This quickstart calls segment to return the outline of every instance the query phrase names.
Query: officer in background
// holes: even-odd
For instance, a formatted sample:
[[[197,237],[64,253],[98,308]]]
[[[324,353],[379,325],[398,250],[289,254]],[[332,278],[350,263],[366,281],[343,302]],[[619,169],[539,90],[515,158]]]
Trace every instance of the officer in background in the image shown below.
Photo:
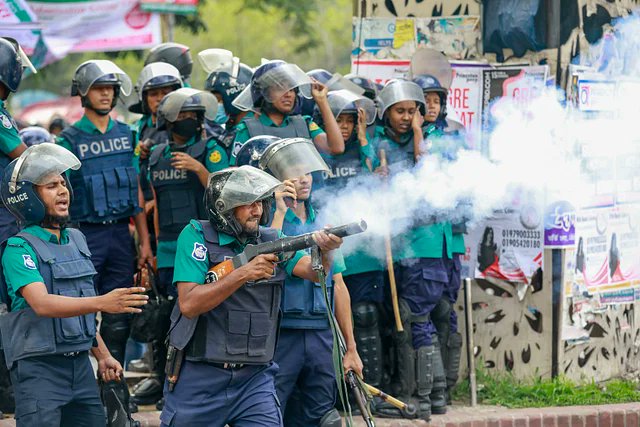
[[[70,169],[77,170],[80,166],[79,160],[67,150],[54,144],[44,143],[30,148],[5,168],[0,188],[3,203],[24,227],[20,233],[7,241],[2,256],[3,279],[0,284],[0,299],[10,311],[0,316],[0,331],[3,338],[4,352],[15,389],[17,427],[104,426],[106,421],[91,363],[88,356],[89,349],[98,361],[98,375],[104,382],[121,380],[122,365],[112,357],[96,330],[95,313],[138,313],[147,300],[147,296],[137,294],[145,288],[116,289],[102,296],[96,296],[92,277],[96,274],[85,238],[79,230],[67,227],[72,194],[65,172]]]
[[[157,284],[160,292],[173,301],[177,292],[173,286],[174,264],[179,234],[192,218],[207,218],[207,213],[202,202],[209,173],[219,170],[221,163],[211,161],[221,159],[220,149],[214,142],[203,139],[205,117],[215,118],[217,102],[214,96],[209,93],[189,88],[181,88],[165,96],[157,109],[158,124],[168,131],[169,141],[153,146],[149,162],[149,177],[156,208],[154,212],[154,223],[157,239]],[[163,340],[152,342],[153,373],[157,375],[143,380],[134,387],[132,399],[138,404],[152,404],[161,399],[164,380],[164,370],[166,359],[166,344]],[[168,331],[164,330],[157,335],[165,336]]]
[[[286,275],[292,275],[313,281],[318,281],[310,257],[299,251],[280,264],[275,254],[260,255],[216,281],[212,277],[205,282],[208,269],[241,252],[247,244],[274,241],[281,235],[275,230],[259,226],[268,224],[274,190],[281,189],[281,183],[270,175],[249,165],[225,170],[210,175],[205,200],[209,221],[192,221],[180,234],[176,256],[174,280],[179,292],[178,304],[174,310],[169,344],[186,352],[177,383],[172,392],[165,385],[165,404],[161,417],[162,426],[179,425],[193,425],[222,426],[226,425],[281,426],[282,421],[274,384],[277,367],[272,361],[276,344],[281,288]],[[323,252],[323,264],[327,270],[331,267],[332,250],[337,249],[342,241],[339,237],[317,231],[313,238]]]
[[[366,77],[360,76],[353,74],[348,74],[344,77],[364,90],[363,95],[374,102],[378,94],[378,88],[374,81]]]
[[[50,122],[48,130],[50,133],[56,137],[66,128],[67,124],[62,118],[58,117],[56,117]]]
[[[16,41],[10,38],[0,37],[0,174],[11,160],[19,156],[27,147],[21,140],[18,134],[18,127],[6,108],[5,103],[10,93],[16,92],[21,81],[24,68],[28,67],[35,71],[32,65]],[[0,412],[14,412],[14,400],[8,372],[5,367],[4,356],[0,352]],[[0,242],[4,241],[19,231],[14,217],[4,206],[0,206]]]
[[[192,72],[193,62],[189,47],[182,44],[171,42],[165,42],[153,47],[145,59],[144,65],[146,66],[152,63],[159,62],[169,63],[179,70],[182,82],[186,87],[190,87],[189,80]]]
[[[394,246],[395,276],[398,280],[399,306],[404,332],[394,332],[397,362],[397,394],[407,398],[415,392],[419,402],[420,415],[425,419],[429,419],[431,413],[446,413],[446,381],[444,377],[437,335],[430,314],[440,299],[449,280],[444,258],[451,258],[452,243],[451,224],[445,221],[439,222],[418,213],[414,225],[407,230],[398,230],[399,236],[393,239]],[[425,112],[424,96],[421,88],[416,83],[399,78],[388,82],[379,95],[379,116],[383,124],[377,127],[370,151],[372,166],[380,172],[393,174],[412,169],[426,151],[424,141],[423,116]],[[399,415],[397,410],[382,403],[377,409],[382,414],[393,416]],[[379,170],[379,157],[381,148],[385,150],[388,161],[388,170]]]
[[[38,126],[30,126],[20,130],[18,134],[23,143],[28,147],[39,144],[45,142],[54,143],[55,139],[45,128]]]
[[[138,262],[139,267],[153,261],[145,215],[140,207],[144,199],[138,184],[138,175],[134,166],[134,137],[128,125],[111,119],[109,114],[116,104],[120,91],[125,95],[130,94],[131,82],[127,75],[110,60],[91,60],[83,63],[75,71],[71,92],[72,96],[80,96],[84,111],[83,118],[63,131],[57,143],[73,152],[83,163],[82,169],[70,172],[69,177],[74,189],[74,202],[70,208],[71,220],[76,223],[86,236],[97,274],[93,279],[100,296],[114,289],[131,287],[134,272],[135,246],[129,233],[129,218],[133,217],[140,242]],[[127,340],[129,336],[130,314],[105,314],[101,322],[101,334],[112,355],[122,364]]]
[[[259,112],[255,116],[246,118],[238,125],[230,161],[231,166],[235,164],[235,156],[240,147],[251,137],[262,135],[271,135],[283,138],[301,137],[312,140],[319,152],[338,154],[344,152],[344,143],[337,124],[327,101],[328,88],[320,83],[312,81],[298,66],[274,59],[257,68],[251,80],[251,84],[239,95],[234,104],[239,110]],[[299,96],[314,99],[325,124],[326,133],[308,116],[295,115]]]

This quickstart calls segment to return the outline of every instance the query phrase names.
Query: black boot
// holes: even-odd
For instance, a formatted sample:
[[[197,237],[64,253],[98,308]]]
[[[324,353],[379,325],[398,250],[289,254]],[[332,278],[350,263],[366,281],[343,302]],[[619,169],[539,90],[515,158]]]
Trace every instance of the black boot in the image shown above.
[[[432,340],[434,347],[434,352],[432,360],[433,378],[433,383],[430,396],[431,402],[431,413],[441,415],[447,412],[446,390],[447,386],[446,378],[440,349],[440,344],[436,335],[432,335]]]
[[[432,405],[430,396],[431,394],[433,383],[433,358],[435,349],[433,345],[417,348],[416,353],[417,397],[418,397],[420,418],[426,421],[429,421],[431,417],[431,411]]]
[[[150,344],[152,353],[153,365],[153,371],[154,376],[146,378],[135,385],[132,391],[132,401],[140,405],[149,405],[157,403],[163,397],[164,373],[164,367],[166,363],[166,346],[164,342],[155,341]]]
[[[450,395],[451,391],[458,381],[458,377],[460,364],[462,344],[462,338],[461,333],[455,332],[450,334],[448,344],[447,359],[443,361],[444,363],[446,374],[448,404],[451,404],[451,400]]]

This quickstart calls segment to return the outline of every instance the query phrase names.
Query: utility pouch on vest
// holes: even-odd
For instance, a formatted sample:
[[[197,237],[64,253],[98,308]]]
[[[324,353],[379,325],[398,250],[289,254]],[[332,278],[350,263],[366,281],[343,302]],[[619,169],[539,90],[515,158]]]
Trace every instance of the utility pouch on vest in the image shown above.
[[[30,308],[24,309],[5,314],[0,316],[0,332],[6,345],[4,349],[7,368],[11,369],[15,361],[27,356],[37,356],[41,355],[52,354],[56,348],[55,335],[51,333],[53,319],[39,316]],[[17,350],[19,354],[14,353]]]

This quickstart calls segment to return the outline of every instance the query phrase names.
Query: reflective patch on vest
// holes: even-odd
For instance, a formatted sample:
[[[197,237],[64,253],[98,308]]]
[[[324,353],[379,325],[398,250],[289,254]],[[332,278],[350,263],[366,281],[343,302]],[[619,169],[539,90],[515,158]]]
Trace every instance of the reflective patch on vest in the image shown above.
[[[29,269],[36,270],[37,268],[35,263],[31,256],[31,255],[26,254],[28,255],[23,255],[24,265],[25,267]]]
[[[208,271],[205,277],[205,284],[208,284],[219,281],[218,280],[218,275],[213,271]]]
[[[215,164],[216,163],[220,162],[222,158],[221,154],[219,151],[215,150],[210,154],[209,159],[210,162]]]
[[[11,129],[13,126],[11,121],[8,116],[4,114],[0,114],[0,120],[2,123],[3,127],[4,127],[7,129]]]
[[[207,249],[205,245],[197,242],[194,243],[194,248],[191,255],[196,261],[203,261],[206,259]]]

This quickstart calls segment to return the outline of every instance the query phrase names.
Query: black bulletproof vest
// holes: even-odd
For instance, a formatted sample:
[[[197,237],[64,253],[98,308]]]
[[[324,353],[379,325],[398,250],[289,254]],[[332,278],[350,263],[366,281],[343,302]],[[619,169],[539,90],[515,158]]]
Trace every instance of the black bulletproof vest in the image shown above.
[[[341,189],[347,186],[349,180],[354,178],[362,172],[362,165],[360,155],[360,147],[358,141],[356,140],[345,143],[345,153],[331,156],[322,156],[329,167],[329,172],[322,172],[325,187],[329,187],[333,189]]]
[[[171,163],[171,158],[164,155],[165,148],[169,145],[165,143],[157,146],[152,152],[149,161],[150,179],[156,193],[160,232],[158,237],[159,241],[169,241],[176,240],[184,227],[188,224],[191,219],[199,219],[207,217],[203,201],[204,189],[196,173],[190,171],[175,169]],[[201,163],[205,164],[206,150],[206,142],[201,140],[183,149],[186,153]]]

